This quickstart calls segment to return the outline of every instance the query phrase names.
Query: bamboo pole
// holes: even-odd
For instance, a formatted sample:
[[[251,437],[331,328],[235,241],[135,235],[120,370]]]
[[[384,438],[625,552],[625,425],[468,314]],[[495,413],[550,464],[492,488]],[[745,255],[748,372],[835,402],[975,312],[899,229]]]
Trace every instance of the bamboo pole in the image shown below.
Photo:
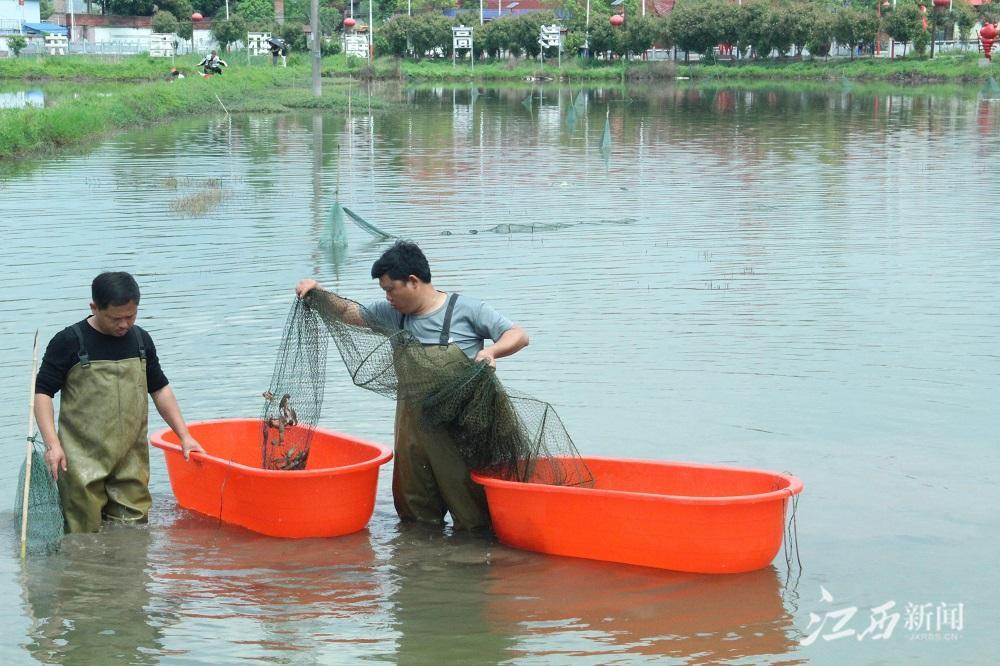
[[[31,378],[30,379],[29,408],[26,448],[25,479],[24,483],[21,525],[21,546],[20,555],[22,560],[26,558],[27,538],[27,527],[29,504],[29,493],[31,478],[33,448],[35,387],[37,364],[38,340],[38,330],[36,329],[33,345]]]

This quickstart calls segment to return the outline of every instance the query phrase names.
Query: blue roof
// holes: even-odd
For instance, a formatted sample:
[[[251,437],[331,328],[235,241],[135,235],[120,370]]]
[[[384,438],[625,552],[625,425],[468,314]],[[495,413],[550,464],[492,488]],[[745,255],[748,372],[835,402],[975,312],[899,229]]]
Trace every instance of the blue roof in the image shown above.
[[[23,23],[24,28],[30,31],[45,34],[68,35],[68,30],[66,27],[51,23],[45,22],[38,23]]]

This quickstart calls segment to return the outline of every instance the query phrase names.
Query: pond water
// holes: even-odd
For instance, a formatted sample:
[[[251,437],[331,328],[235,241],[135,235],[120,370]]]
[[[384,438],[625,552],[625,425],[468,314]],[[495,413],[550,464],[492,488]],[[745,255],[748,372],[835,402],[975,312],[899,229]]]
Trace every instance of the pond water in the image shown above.
[[[350,115],[321,113],[201,118],[115,137],[78,154],[0,165],[0,221],[6,246],[0,342],[1,482],[12,505],[23,448],[32,333],[38,328],[44,341],[87,314],[90,280],[101,270],[131,270],[144,288],[139,322],[152,333],[187,420],[258,415],[297,280],[305,275],[365,303],[382,297],[367,271],[385,245],[355,225],[331,229],[328,212],[338,202],[386,231],[419,241],[431,260],[435,287],[481,296],[531,334],[529,348],[498,364],[505,383],[553,403],[583,454],[728,464],[793,472],[806,483],[796,515],[800,569],[779,555],[772,567],[746,575],[701,576],[533,554],[446,530],[401,529],[393,512],[388,467],[383,468],[374,516],[367,530],[344,538],[287,543],[219,524],[176,507],[160,451],[151,452],[154,505],[150,527],[67,537],[60,554],[19,563],[11,507],[0,551],[1,656],[10,663],[235,663],[250,659],[281,663],[401,662],[626,663],[984,663],[998,615],[998,416],[1000,305],[1000,225],[992,211],[1000,106],[971,93],[945,96],[868,94],[834,83],[827,89],[738,89],[661,85],[653,89],[381,89],[400,106],[370,115],[366,90],[354,89]],[[335,355],[330,358],[323,426],[390,444],[394,405],[354,387]],[[606,118],[611,149],[600,150]]]
[[[5,109],[18,109],[31,107],[40,108],[45,106],[45,93],[40,89],[26,89],[6,90],[0,87],[0,110]]]

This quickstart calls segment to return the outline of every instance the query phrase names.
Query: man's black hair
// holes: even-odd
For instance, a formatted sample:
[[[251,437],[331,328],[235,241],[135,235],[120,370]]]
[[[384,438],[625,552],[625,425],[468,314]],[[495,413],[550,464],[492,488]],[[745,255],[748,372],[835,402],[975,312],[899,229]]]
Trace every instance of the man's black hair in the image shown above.
[[[103,272],[92,281],[92,301],[99,310],[104,310],[111,306],[122,306],[131,302],[140,303],[140,290],[138,284],[132,275],[126,272]]]
[[[371,270],[371,278],[378,279],[387,274],[391,280],[406,280],[410,275],[414,275],[424,283],[431,283],[431,273],[429,264],[423,252],[414,242],[398,240],[375,261]]]

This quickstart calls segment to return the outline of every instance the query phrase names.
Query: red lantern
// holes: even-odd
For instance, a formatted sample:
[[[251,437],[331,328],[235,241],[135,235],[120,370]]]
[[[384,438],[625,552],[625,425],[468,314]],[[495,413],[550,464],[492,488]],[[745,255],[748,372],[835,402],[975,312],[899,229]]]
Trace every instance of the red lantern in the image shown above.
[[[948,7],[950,4],[951,0],[933,0],[933,6],[938,9],[942,9]]]
[[[196,11],[197,12],[192,13],[191,18],[192,22],[199,22],[203,20],[203,18],[202,14]]]
[[[615,14],[610,17],[610,24],[615,27],[619,27],[624,23],[624,19],[622,15],[619,14]]]
[[[991,60],[991,52],[998,34],[998,30],[996,26],[990,23],[986,23],[979,32],[980,42],[985,56],[987,60]]]
[[[350,17],[346,17],[343,22],[344,27],[348,29],[352,29],[356,24],[356,20]]]

